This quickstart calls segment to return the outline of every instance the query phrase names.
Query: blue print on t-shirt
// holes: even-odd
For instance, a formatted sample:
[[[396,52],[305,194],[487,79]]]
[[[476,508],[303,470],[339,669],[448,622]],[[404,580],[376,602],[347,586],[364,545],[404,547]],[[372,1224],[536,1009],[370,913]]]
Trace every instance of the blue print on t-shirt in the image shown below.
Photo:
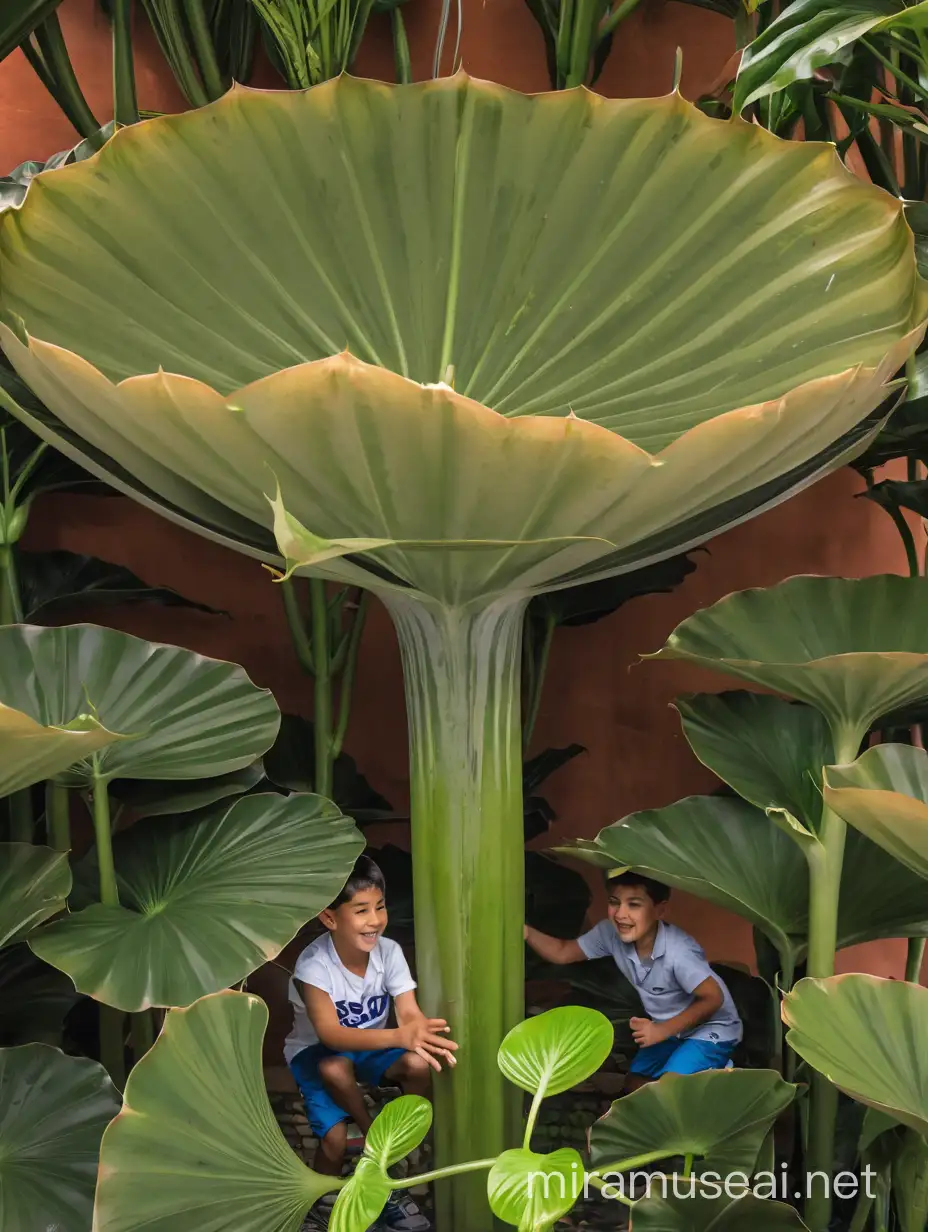
[[[369,997],[366,1003],[360,1002],[336,1001],[335,1004],[340,1025],[353,1028],[360,1027],[368,1023],[376,1021],[385,1014],[389,1001],[389,996],[382,994]]]

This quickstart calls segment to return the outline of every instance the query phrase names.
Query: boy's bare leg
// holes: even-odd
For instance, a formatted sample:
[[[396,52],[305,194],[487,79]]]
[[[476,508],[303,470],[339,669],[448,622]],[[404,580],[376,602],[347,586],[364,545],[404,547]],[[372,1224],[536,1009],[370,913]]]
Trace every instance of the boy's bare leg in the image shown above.
[[[431,1087],[431,1068],[425,1060],[417,1054],[412,1052],[406,1052],[403,1057],[393,1064],[385,1073],[385,1077],[398,1083],[405,1094],[418,1095],[425,1097],[429,1095]]]
[[[315,1154],[313,1168],[318,1172],[325,1175],[340,1176],[345,1156],[347,1141],[347,1125],[343,1122],[339,1122],[329,1130],[321,1140]]]
[[[655,1080],[643,1074],[627,1073],[622,1094],[628,1095]]]
[[[347,1058],[339,1056],[323,1058],[319,1063],[318,1072],[328,1093],[338,1106],[346,1112],[365,1136],[372,1122],[368,1108],[357,1082],[353,1065]]]

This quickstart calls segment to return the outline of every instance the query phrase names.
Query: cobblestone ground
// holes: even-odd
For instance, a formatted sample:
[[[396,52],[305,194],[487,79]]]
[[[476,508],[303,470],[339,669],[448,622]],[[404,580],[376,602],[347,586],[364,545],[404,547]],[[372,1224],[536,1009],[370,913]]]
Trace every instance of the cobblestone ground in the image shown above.
[[[623,1079],[613,1060],[589,1081],[571,1091],[544,1101],[532,1139],[532,1148],[540,1152],[548,1152],[563,1147],[573,1147],[582,1153],[586,1149],[588,1129],[597,1118],[605,1113],[621,1087]],[[270,1098],[278,1122],[289,1144],[305,1163],[311,1165],[318,1143],[312,1135],[301,1098],[295,1090],[286,1070],[267,1072]],[[625,1228],[627,1224],[625,1208],[616,1201],[608,1201],[594,1194],[589,1201],[581,1200],[567,1216],[558,1223],[558,1229],[587,1229],[603,1232]],[[431,1149],[427,1139],[399,1169],[404,1174],[426,1172],[431,1166]],[[368,1104],[374,1109],[401,1093],[395,1088],[375,1088],[365,1093]],[[428,1216],[432,1219],[432,1199],[428,1186],[411,1188],[410,1192]],[[345,1173],[350,1172],[354,1165],[353,1159],[346,1164]]]

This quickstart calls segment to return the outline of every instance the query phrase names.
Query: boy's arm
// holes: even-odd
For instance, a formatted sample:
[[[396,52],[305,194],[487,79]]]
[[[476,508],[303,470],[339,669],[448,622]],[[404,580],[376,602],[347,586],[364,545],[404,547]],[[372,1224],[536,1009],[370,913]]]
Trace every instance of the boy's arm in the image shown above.
[[[321,1042],[333,1051],[377,1051],[395,1048],[401,1048],[417,1053],[438,1071],[441,1067],[436,1057],[443,1056],[453,1065],[455,1061],[453,1052],[458,1045],[442,1035],[449,1029],[444,1020],[430,1019],[421,1014],[393,1029],[357,1028],[344,1027],[339,1023],[334,1003],[327,992],[310,984],[302,983],[302,994],[307,1013]]]
[[[653,1045],[692,1029],[713,1016],[723,1005],[722,991],[717,979],[709,976],[693,990],[693,1003],[673,1018],[658,1022],[647,1018],[631,1018],[630,1024],[635,1042],[642,1047]]]
[[[524,929],[524,939],[537,954],[546,961],[555,964],[564,964],[587,960],[587,955],[575,939],[559,939],[543,933],[525,924]]]

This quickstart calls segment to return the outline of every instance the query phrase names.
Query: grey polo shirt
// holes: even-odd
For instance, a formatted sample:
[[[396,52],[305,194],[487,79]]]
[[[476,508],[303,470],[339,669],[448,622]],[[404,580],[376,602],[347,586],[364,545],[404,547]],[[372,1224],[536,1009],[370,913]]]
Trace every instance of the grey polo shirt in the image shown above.
[[[694,990],[707,978],[714,978],[723,992],[723,1003],[715,1016],[684,1033],[684,1037],[715,1042],[740,1041],[743,1031],[741,1021],[726,984],[712,971],[701,947],[691,936],[676,926],[660,921],[651,956],[643,962],[633,943],[622,942],[610,919],[605,919],[578,939],[579,946],[588,959],[611,956],[619,969],[637,990],[647,1016],[658,1022],[673,1018],[692,1004]]]

